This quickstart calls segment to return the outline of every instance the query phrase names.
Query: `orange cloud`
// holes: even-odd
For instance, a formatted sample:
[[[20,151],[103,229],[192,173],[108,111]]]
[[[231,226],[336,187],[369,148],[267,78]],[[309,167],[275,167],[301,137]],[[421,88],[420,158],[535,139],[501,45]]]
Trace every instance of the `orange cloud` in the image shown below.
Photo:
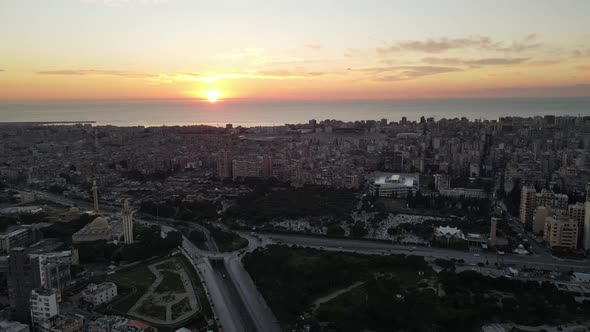
[[[508,43],[501,41],[496,41],[489,37],[483,36],[471,36],[463,38],[453,38],[443,37],[436,39],[429,39],[424,41],[418,40],[408,40],[395,43],[391,45],[377,48],[377,53],[381,55],[387,55],[404,51],[408,51],[428,53],[440,53],[455,49],[463,49],[470,48],[487,50],[491,51],[508,52],[520,52],[541,47],[542,43],[536,42],[537,34],[530,34],[521,39]]]

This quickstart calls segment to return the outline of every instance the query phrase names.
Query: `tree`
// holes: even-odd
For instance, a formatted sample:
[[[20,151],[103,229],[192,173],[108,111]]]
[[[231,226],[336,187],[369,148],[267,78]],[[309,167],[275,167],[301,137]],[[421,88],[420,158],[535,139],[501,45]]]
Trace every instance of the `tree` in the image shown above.
[[[356,222],[351,228],[350,232],[350,236],[353,237],[357,238],[361,238],[368,234],[368,231],[362,222]]]
[[[397,234],[397,228],[392,226],[387,229],[387,232],[390,237],[392,237]]]
[[[345,234],[345,230],[339,225],[329,225],[327,228],[327,235],[334,236],[344,236]]]

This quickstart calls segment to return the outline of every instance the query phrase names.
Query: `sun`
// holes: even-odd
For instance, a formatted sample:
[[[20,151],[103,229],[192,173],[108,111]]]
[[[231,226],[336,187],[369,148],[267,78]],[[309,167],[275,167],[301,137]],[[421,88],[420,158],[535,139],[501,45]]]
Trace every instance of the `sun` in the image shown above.
[[[221,96],[221,93],[217,90],[208,90],[204,92],[207,99],[210,103],[214,103],[218,101]]]

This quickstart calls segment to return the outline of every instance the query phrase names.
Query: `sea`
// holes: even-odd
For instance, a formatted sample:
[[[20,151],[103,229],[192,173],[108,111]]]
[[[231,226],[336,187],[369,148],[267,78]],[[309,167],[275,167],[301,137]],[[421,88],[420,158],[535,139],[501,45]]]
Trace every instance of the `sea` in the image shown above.
[[[509,116],[524,117],[549,115],[564,116],[590,116],[590,97],[556,97],[550,98],[455,99],[385,100],[319,100],[297,101],[223,100],[213,103],[198,100],[184,99],[167,99],[68,101],[0,101],[0,122],[61,122],[92,121],[97,125],[134,126],[157,126],[196,125],[224,126],[230,123],[235,127],[278,126],[286,124],[306,123],[311,119],[321,120],[332,119],[346,121],[387,119],[389,121],[399,121],[403,116],[410,120],[418,120],[421,116],[433,117],[437,120],[466,117],[471,120],[478,119],[487,119],[491,120]]]

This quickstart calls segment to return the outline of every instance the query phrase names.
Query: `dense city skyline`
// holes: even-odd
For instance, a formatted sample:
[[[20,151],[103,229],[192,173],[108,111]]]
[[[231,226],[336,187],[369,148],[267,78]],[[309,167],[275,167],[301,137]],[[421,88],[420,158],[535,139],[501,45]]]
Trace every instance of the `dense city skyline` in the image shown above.
[[[565,4],[550,1],[486,2],[453,1],[449,2],[420,1],[409,4],[398,1],[291,2],[287,1],[260,2],[134,1],[5,1],[1,3],[0,37],[3,41],[0,69],[0,100],[170,98],[231,99],[358,99],[547,96],[590,96],[590,36],[587,32],[585,14],[590,11],[590,3],[583,1],[570,1]]]

